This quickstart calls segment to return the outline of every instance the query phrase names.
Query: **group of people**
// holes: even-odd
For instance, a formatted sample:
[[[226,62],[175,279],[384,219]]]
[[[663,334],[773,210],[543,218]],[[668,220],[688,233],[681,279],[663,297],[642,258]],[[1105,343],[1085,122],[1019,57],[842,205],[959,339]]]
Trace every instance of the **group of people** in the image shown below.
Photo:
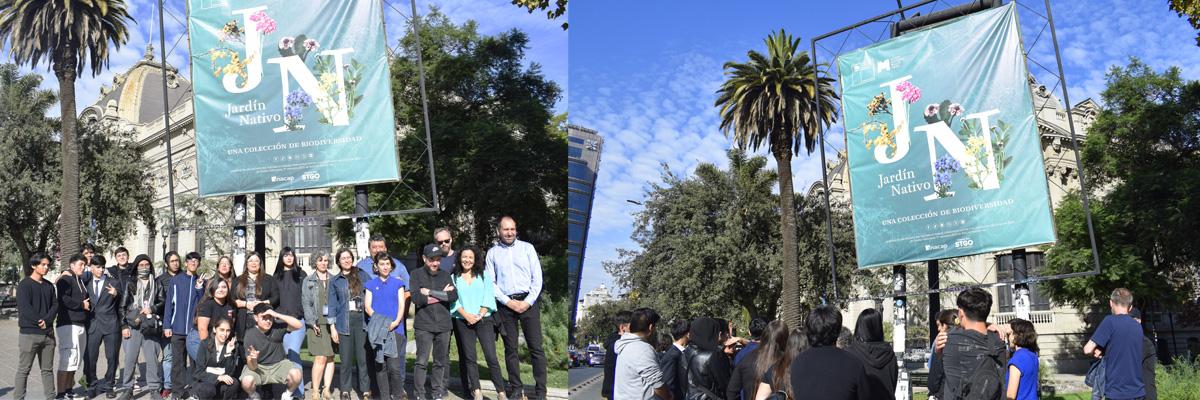
[[[499,399],[525,397],[518,356],[518,330],[522,331],[532,360],[536,390],[527,397],[540,399],[546,396],[546,366],[538,301],[542,288],[542,269],[533,245],[517,239],[516,220],[506,216],[498,220],[498,241],[485,253],[469,245],[455,248],[449,228],[436,229],[433,242],[421,248],[422,266],[411,271],[389,254],[383,236],[369,239],[370,255],[356,263],[353,251],[343,248],[331,254],[316,252],[310,256],[311,274],[300,268],[293,248],[282,248],[272,274],[266,273],[262,254],[247,252],[241,274],[236,272],[231,257],[221,256],[214,271],[199,275],[200,253],[188,253],[183,259],[174,251],[167,253],[158,274],[148,255],[139,255],[130,262],[127,248],[114,249],[115,265],[110,266],[89,244],[82,253],[70,257],[58,278],[51,279],[50,256],[35,253],[17,289],[20,357],[12,397],[23,399],[32,362],[39,360],[45,398],[75,398],[75,373],[83,368],[85,397],[132,398],[139,387],[148,390],[151,398],[205,399],[262,398],[305,398],[305,381],[300,355],[304,343],[313,357],[308,398],[332,399],[334,369],[340,370],[340,399],[350,399],[353,391],[362,399],[404,399],[409,309],[416,348],[413,395],[420,400],[446,397],[451,332],[458,346],[460,383],[471,398],[482,399],[476,347],[482,348]],[[495,347],[498,330],[503,340],[507,376],[499,364]],[[106,372],[101,379],[96,373],[100,347],[105,347]],[[58,355],[57,375],[53,373],[56,351]]]
[[[670,324],[671,343],[662,350],[655,348],[660,316],[649,307],[617,313],[617,332],[605,342],[608,352],[602,395],[607,399],[770,400],[806,399],[855,400],[896,398],[899,367],[892,345],[884,340],[883,317],[877,309],[865,309],[859,314],[853,332],[842,326],[842,314],[836,307],[825,305],[810,311],[801,327],[789,328],[784,321],[755,318],[749,324],[750,340],[736,337],[729,322],[706,317],[693,320],[676,320]],[[958,294],[955,308],[938,313],[938,329],[929,366],[929,399],[1038,399],[1040,386],[1037,333],[1032,322],[1017,318],[1001,325],[986,322],[992,306],[991,293],[974,287]],[[1099,360],[1088,377],[1099,399],[1156,399],[1153,379],[1155,360],[1150,342],[1142,334],[1140,315],[1132,306],[1132,294],[1126,289],[1116,289],[1108,301],[1113,314],[1105,318],[1084,348],[1085,353]]]

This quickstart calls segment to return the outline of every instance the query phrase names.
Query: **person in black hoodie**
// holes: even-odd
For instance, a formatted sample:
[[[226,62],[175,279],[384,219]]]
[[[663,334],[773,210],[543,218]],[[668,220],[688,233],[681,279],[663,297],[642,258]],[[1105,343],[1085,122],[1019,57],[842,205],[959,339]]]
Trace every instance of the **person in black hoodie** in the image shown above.
[[[109,275],[118,279],[123,283],[132,282],[137,276],[136,266],[129,262],[129,251],[124,247],[119,247],[114,250],[113,256],[116,264],[108,268]]]
[[[841,328],[842,319],[840,311],[833,306],[825,305],[812,310],[805,320],[805,326],[811,347],[794,358],[790,367],[791,382],[794,393],[805,393],[800,397],[808,400],[865,400],[878,398],[871,391],[870,379],[862,362],[855,356],[836,346]]]
[[[146,372],[146,382],[152,399],[160,399],[161,380],[160,373],[161,369],[157,364],[163,348],[157,339],[161,334],[162,325],[161,321],[165,300],[165,290],[155,278],[152,263],[147,255],[141,254],[136,257],[133,264],[137,269],[137,274],[134,280],[126,283],[126,292],[121,313],[122,335],[124,339],[124,367],[122,377],[123,398],[128,399],[133,397],[134,376],[139,354],[147,365]]]
[[[862,361],[869,376],[875,398],[894,398],[898,375],[898,367],[896,358],[891,344],[885,341],[882,323],[882,314],[873,308],[869,308],[862,311],[858,317],[854,334],[854,341],[848,350]]]
[[[162,397],[171,397],[172,389],[174,387],[172,374],[174,361],[174,356],[171,350],[171,338],[159,334],[156,340],[160,341],[160,347],[164,350],[162,356],[162,374],[164,390],[162,392]],[[164,272],[156,278],[157,282],[157,286],[163,288],[164,297],[168,295],[171,281],[181,270],[181,259],[179,255],[176,251],[169,251],[164,256],[163,260],[165,265]],[[160,313],[160,317],[165,316],[166,310],[165,305],[163,309]],[[170,323],[164,320],[168,328]]]
[[[59,364],[57,377],[58,397],[64,397],[73,390],[75,373],[82,366],[86,344],[86,331],[91,303],[82,279],[83,271],[88,259],[82,254],[75,254],[68,260],[68,269],[64,271],[55,284],[58,295],[59,307],[55,334],[58,340]]]
[[[450,314],[451,307],[458,298],[458,292],[453,285],[451,274],[446,271],[441,271],[441,259],[444,254],[439,245],[431,243],[424,247],[422,257],[425,267],[411,272],[412,302],[415,308],[413,325],[415,333],[417,350],[414,372],[415,392],[417,398],[423,399],[425,392],[424,385],[430,352],[432,352],[432,396],[439,399],[445,397],[447,390],[443,377],[449,365],[449,342],[452,325]]]
[[[721,342],[722,332],[728,332],[728,325],[719,323],[714,318],[702,317],[693,321],[690,331],[690,344],[685,354],[687,373],[687,384],[686,395],[688,399],[714,400],[723,398],[730,379],[731,372],[730,361],[723,351],[723,346]]]
[[[614,320],[617,326],[617,332],[609,336],[604,343],[605,358],[604,362],[604,377],[602,387],[601,396],[607,399],[613,400],[614,384],[616,361],[615,343],[624,334],[628,332],[632,313],[628,310],[621,310],[615,315]]]
[[[945,376],[943,361],[943,353],[934,350],[931,345],[929,368],[929,372],[927,386],[930,400],[942,399],[943,387]],[[956,327],[957,310],[951,309],[944,309],[939,312],[937,318],[937,325],[939,334],[948,332],[951,328]]]
[[[960,328],[953,329],[943,335],[939,333],[939,347],[943,348],[945,379],[943,386],[943,399],[960,399],[969,394],[971,398],[997,398],[1001,396],[1004,376],[1004,367],[1008,362],[1007,347],[996,330],[1002,327],[990,326],[986,321],[992,305],[991,293],[979,288],[972,288],[959,293],[956,302],[959,312]]]
[[[49,271],[50,258],[45,254],[40,252],[34,254],[29,260],[27,276],[19,282],[17,289],[17,300],[19,335],[18,339],[19,357],[13,392],[14,398],[21,399],[25,396],[28,376],[35,358],[38,358],[45,399],[55,396],[55,383],[52,370],[55,347],[55,339],[52,328],[58,309],[58,302],[54,285],[44,278]]]
[[[238,379],[241,375],[244,364],[242,360],[244,356],[241,345],[232,335],[233,324],[231,319],[223,316],[217,318],[212,325],[211,334],[203,341],[198,349],[192,394],[200,399],[234,399],[238,394]]]
[[[1150,337],[1151,333],[1147,330],[1143,328],[1143,343],[1142,372],[1146,395],[1144,400],[1158,400],[1157,389],[1155,381],[1155,372],[1157,364],[1157,357],[1153,340]],[[1129,314],[1139,325],[1143,322],[1141,310],[1132,307]]]

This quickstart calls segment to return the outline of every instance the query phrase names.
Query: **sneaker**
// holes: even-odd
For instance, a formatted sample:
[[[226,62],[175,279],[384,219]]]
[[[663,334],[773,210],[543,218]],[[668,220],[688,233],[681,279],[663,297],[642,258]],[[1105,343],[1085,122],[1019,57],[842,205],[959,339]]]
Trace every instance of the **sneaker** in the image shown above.
[[[160,393],[160,397],[164,399],[170,399],[172,393],[171,389],[163,389]]]
[[[111,399],[115,399],[117,396],[117,391],[111,389],[106,392],[106,398]]]

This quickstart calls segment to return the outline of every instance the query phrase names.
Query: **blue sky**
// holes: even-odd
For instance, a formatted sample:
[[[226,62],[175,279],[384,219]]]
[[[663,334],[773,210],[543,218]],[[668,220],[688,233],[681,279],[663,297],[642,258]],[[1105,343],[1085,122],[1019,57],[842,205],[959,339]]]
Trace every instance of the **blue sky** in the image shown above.
[[[563,31],[560,26],[564,17],[554,21],[547,20],[544,13],[536,12],[531,14],[503,0],[417,0],[418,13],[426,14],[432,6],[436,6],[453,21],[460,24],[468,20],[476,20],[480,34],[492,35],[516,28],[528,33],[530,40],[526,61],[540,64],[544,75],[564,88],[564,94],[556,106],[556,112],[565,111],[567,80],[567,31]],[[78,111],[92,104],[99,98],[101,84],[111,85],[113,76],[125,71],[142,58],[148,42],[153,42],[155,59],[160,59],[157,0],[127,0],[127,7],[135,23],[131,25],[128,43],[110,56],[110,66],[94,78],[88,73],[82,73],[76,84],[76,98]],[[186,32],[185,0],[166,0],[165,23],[169,64],[179,67],[184,76],[190,76]],[[408,0],[383,0],[385,9],[385,25],[388,31],[389,44],[394,47],[396,41],[407,27],[406,17],[411,9]],[[42,88],[58,90],[57,80],[42,62],[37,69],[22,67],[23,71],[37,73],[43,76]],[[0,60],[12,62],[7,49],[1,49]],[[60,112],[56,103],[50,114],[58,116]]]
[[[649,182],[659,182],[662,162],[675,171],[689,173],[702,161],[726,167],[725,152],[732,144],[720,131],[714,93],[723,80],[722,64],[727,61],[745,62],[747,50],[766,51],[762,41],[771,31],[783,28],[802,39],[802,49],[808,49],[810,38],[895,9],[893,0],[867,0],[847,2],[744,1],[636,2],[624,0],[573,2],[569,51],[572,94],[569,105],[571,123],[595,129],[605,138],[582,277],[581,294],[601,284],[613,288],[613,280],[603,269],[602,262],[617,259],[617,249],[636,249],[630,237],[634,213],[641,208],[625,200],[642,201]],[[1051,2],[1072,104],[1088,98],[1099,100],[1109,65],[1124,65],[1132,55],[1158,70],[1177,65],[1186,79],[1200,79],[1200,48],[1195,46],[1195,30],[1170,10],[1166,1],[1059,1]],[[1043,29],[1045,11],[1043,1],[1018,1],[1019,20],[1030,58],[1043,66],[1056,68],[1049,28]],[[850,33],[823,42],[816,54],[827,64],[839,47],[848,50],[867,44],[882,32],[883,24],[868,25],[862,34]],[[803,192],[820,177],[820,156],[814,152],[811,157],[801,155],[792,161],[796,191]],[[1049,88],[1055,86],[1053,76],[1031,61],[1029,70]],[[840,126],[830,130],[830,151],[843,148]],[[962,1],[936,2],[938,10]]]

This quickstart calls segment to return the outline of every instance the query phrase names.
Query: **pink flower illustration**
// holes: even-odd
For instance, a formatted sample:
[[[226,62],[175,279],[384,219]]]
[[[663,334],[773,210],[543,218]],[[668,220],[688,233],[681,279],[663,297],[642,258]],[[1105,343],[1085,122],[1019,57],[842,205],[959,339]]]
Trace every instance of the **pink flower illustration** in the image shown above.
[[[896,89],[902,94],[902,98],[906,103],[912,104],[919,100],[921,96],[921,92],[919,88],[907,81],[905,81],[897,85]]]
[[[276,21],[271,18],[263,11],[258,11],[250,16],[250,20],[256,23],[256,30],[263,34],[269,34],[275,31],[277,27]]]
[[[953,116],[957,116],[961,115],[964,111],[963,107],[958,103],[954,103],[949,106],[948,110],[949,114]]]
[[[279,48],[283,50],[286,50],[291,49],[294,43],[294,38],[290,37],[285,37],[280,40],[279,44]]]
[[[311,39],[311,38],[306,40],[303,44],[303,45],[307,51],[313,51],[317,48],[319,47],[319,43],[314,39]]]
[[[925,109],[924,114],[927,117],[932,117],[938,114],[940,107],[937,103],[933,104],[929,104]]]

